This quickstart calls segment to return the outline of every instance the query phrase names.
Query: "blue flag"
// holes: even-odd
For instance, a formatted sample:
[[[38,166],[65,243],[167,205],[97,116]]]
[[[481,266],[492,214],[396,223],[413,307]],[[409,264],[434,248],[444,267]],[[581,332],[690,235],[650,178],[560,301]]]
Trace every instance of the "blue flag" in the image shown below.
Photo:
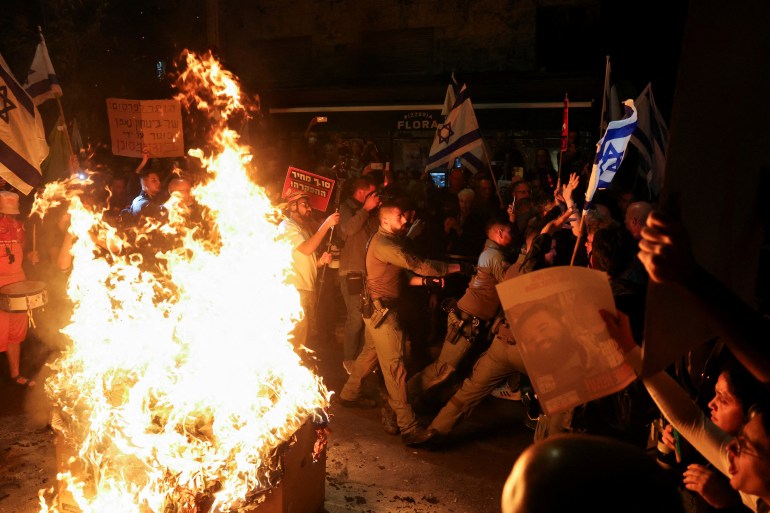
[[[591,175],[586,193],[586,199],[584,207],[584,212],[589,208],[596,190],[607,188],[617,172],[623,160],[629,140],[637,125],[637,114],[633,100],[626,100],[625,105],[625,116],[622,120],[610,122],[604,135],[597,145],[597,152],[595,157]]]

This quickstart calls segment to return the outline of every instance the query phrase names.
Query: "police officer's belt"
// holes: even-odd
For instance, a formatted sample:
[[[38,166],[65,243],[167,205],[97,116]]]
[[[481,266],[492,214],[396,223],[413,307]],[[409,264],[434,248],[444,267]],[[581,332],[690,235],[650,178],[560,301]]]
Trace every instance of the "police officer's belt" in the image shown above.
[[[373,299],[373,303],[377,309],[381,310],[386,309],[392,309],[396,307],[398,303],[398,299],[390,299],[380,298],[378,299]]]
[[[463,321],[480,325],[483,325],[486,321],[482,320],[482,319],[472,315],[465,312],[459,308],[455,308],[454,313],[457,317]]]
[[[471,325],[482,326],[487,322],[480,318],[467,313],[458,307],[457,302],[454,298],[447,298],[442,303],[442,309],[448,313],[455,315],[458,319]]]

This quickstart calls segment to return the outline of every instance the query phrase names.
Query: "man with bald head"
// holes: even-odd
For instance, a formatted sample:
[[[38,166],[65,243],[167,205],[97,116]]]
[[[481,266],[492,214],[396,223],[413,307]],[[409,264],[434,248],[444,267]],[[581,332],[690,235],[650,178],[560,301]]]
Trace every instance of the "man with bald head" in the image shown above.
[[[614,513],[620,511],[627,513],[683,513],[684,509],[676,485],[654,459],[636,446],[610,438],[583,434],[560,434],[530,445],[517,459],[504,485],[501,504],[503,513],[560,513],[566,511],[589,511],[593,513]]]
[[[180,203],[190,206],[192,205],[194,200],[191,193],[192,183],[188,178],[178,176],[169,181],[167,189],[170,197],[178,196]]]
[[[641,239],[641,232],[646,224],[646,220],[652,209],[652,204],[644,201],[638,201],[632,203],[627,207],[624,220],[626,228],[632,235],[636,241]]]
[[[362,382],[379,364],[388,394],[388,402],[396,416],[403,443],[412,446],[423,444],[434,438],[437,433],[420,425],[407,399],[406,372],[403,359],[406,339],[397,314],[401,283],[406,272],[409,285],[425,285],[427,280],[460,271],[460,265],[420,258],[409,251],[402,243],[408,227],[405,213],[397,202],[383,202],[379,211],[379,228],[369,242],[365,256],[366,275],[365,283],[373,307],[371,312],[364,311],[365,337],[364,346],[353,364],[349,378],[339,394],[339,403],[344,407],[373,408],[377,402],[362,396]]]
[[[628,231],[636,241],[640,241],[642,229],[646,226],[647,219],[653,208],[653,205],[644,201],[637,201],[630,204],[627,208],[625,216],[625,226]],[[637,254],[633,259],[629,267],[623,274],[621,278],[633,284],[639,288],[638,290],[645,290],[648,282],[648,274]]]

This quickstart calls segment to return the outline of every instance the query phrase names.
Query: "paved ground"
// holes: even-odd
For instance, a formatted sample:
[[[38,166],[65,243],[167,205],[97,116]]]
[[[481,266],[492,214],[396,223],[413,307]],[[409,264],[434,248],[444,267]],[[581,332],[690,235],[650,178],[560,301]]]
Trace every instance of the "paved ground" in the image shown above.
[[[533,433],[523,425],[524,412],[519,403],[488,397],[468,420],[459,425],[453,437],[440,447],[429,450],[408,448],[401,443],[399,437],[385,433],[381,427],[379,410],[350,410],[335,405],[331,409],[330,435],[327,456],[325,513],[357,512],[470,513],[499,512],[502,486],[517,455],[531,442]],[[33,513],[39,511],[38,491],[55,483],[55,455],[52,432],[47,426],[47,414],[41,388],[26,391],[4,381],[5,361],[0,357],[0,502],[2,513]],[[318,370],[331,390],[340,390],[346,376],[340,364],[341,346],[339,340],[318,349]],[[26,347],[27,364],[34,367],[45,355],[45,349],[33,342]]]

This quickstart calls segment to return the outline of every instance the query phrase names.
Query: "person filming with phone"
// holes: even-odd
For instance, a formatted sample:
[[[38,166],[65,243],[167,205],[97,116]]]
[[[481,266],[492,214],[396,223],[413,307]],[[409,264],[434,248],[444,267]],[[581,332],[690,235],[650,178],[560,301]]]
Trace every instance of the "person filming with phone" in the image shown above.
[[[343,366],[349,375],[354,361],[363,346],[364,340],[364,326],[360,304],[360,295],[365,268],[366,243],[377,230],[378,223],[377,214],[381,201],[374,180],[367,175],[353,179],[349,197],[340,205],[340,219],[338,234],[343,243],[340,254],[339,279],[346,310],[345,331],[343,349]]]

